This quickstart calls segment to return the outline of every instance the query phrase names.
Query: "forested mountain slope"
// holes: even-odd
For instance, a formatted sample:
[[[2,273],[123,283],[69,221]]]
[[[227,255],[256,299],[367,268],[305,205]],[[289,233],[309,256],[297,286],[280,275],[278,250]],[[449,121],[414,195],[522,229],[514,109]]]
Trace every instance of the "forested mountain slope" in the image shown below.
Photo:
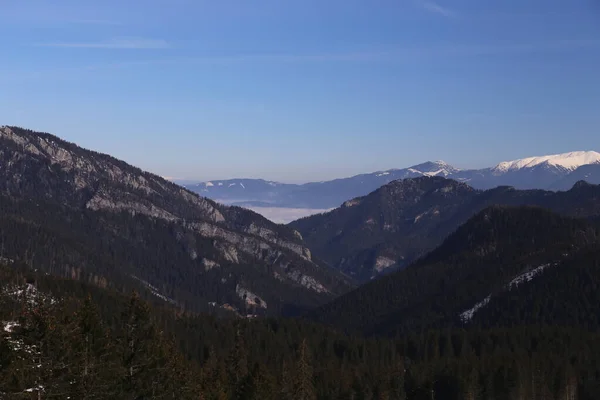
[[[595,400],[600,393],[597,377],[600,372],[595,355],[600,351],[598,334],[576,327],[523,327],[465,330],[431,330],[392,339],[368,339],[343,335],[323,326],[296,319],[216,319],[211,316],[176,315],[171,308],[159,309],[147,305],[134,295],[127,299],[115,292],[67,279],[58,279],[14,266],[0,268],[0,397],[8,399],[43,399],[60,398],[101,399],[206,399],[291,400],[370,399],[443,400],[482,399],[524,400],[533,398]]]
[[[86,150],[48,134],[11,127],[1,127],[0,132],[0,203],[2,209],[0,232],[2,236],[4,257],[24,261],[31,267],[104,285],[126,286],[141,281],[151,290],[180,307],[193,310],[205,310],[209,307],[233,307],[241,312],[277,314],[307,308],[324,302],[349,288],[345,278],[312,260],[311,254],[298,233],[287,227],[275,224],[248,210],[223,206],[198,196],[157,176],[147,173],[109,156]],[[29,236],[15,234],[23,230],[29,232]]]
[[[366,196],[348,201],[338,208],[330,212],[301,219],[288,225],[300,232],[313,252],[332,266],[364,282],[376,276],[404,267],[441,244],[444,239],[472,216],[486,207],[494,205],[534,205],[550,209],[565,215],[587,217],[600,215],[600,186],[579,182],[566,192],[554,192],[538,190],[518,190],[508,187],[500,187],[484,191],[475,190],[466,184],[440,177],[423,177],[412,179],[395,181]]]
[[[460,327],[473,325],[485,327],[539,324],[584,326],[590,329],[600,328],[597,287],[600,283],[599,255],[600,245],[600,230],[598,224],[587,220],[560,216],[540,208],[523,207],[513,208],[495,206],[482,211],[453,233],[436,249],[410,266],[359,288],[316,310],[311,314],[314,319],[344,329],[371,334],[404,334],[431,328]]]

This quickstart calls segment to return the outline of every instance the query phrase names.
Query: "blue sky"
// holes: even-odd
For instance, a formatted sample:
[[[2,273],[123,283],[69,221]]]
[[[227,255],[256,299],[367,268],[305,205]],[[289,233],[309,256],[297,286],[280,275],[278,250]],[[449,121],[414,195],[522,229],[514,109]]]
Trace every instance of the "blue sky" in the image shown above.
[[[238,177],[260,177],[289,182],[321,180],[442,159],[459,167],[483,167],[507,159],[577,150],[600,150],[600,1],[586,0],[363,0],[169,0],[119,1],[9,0],[0,2],[0,123],[51,132],[77,144],[110,154],[164,176],[204,180]]]

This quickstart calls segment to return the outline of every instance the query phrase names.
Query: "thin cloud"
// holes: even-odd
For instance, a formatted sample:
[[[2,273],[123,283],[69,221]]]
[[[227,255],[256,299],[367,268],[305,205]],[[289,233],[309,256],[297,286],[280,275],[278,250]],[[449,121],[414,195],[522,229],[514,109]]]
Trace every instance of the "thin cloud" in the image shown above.
[[[107,20],[97,19],[74,19],[70,20],[65,20],[64,22],[73,24],[90,25],[100,25],[119,26],[123,25],[123,23],[118,21]]]
[[[418,0],[418,4],[423,8],[428,11],[448,18],[454,17],[457,15],[454,11],[442,6],[434,1],[428,0]]]
[[[340,63],[397,63],[426,62],[438,59],[455,58],[510,56],[520,56],[538,53],[558,53],[594,49],[600,49],[600,39],[564,39],[521,43],[481,44],[450,44],[441,46],[397,48],[386,51],[307,54],[250,54],[151,59],[132,61],[118,61],[110,63],[95,64],[52,69],[43,69],[37,68],[33,71],[0,71],[0,81],[13,82],[17,79],[45,79],[49,76],[69,78],[78,77],[80,73],[162,65],[217,65],[280,64],[327,63],[331,62]]]
[[[101,49],[164,49],[170,47],[168,42],[164,40],[137,38],[117,38],[109,41],[97,42],[65,42],[43,43],[37,45],[47,47],[74,48]]]

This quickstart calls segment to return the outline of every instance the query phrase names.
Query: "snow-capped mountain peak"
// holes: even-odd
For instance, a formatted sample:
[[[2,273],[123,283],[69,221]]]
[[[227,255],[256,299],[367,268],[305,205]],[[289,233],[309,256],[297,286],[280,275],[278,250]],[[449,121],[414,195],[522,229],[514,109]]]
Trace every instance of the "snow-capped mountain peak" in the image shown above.
[[[459,171],[460,170],[450,165],[443,161],[439,160],[440,161],[431,161],[421,164],[410,167],[409,171],[413,172],[417,172],[422,174],[426,176],[448,176]]]
[[[559,167],[570,171],[574,170],[583,165],[594,164],[600,164],[600,153],[593,151],[576,151],[567,153],[543,156],[525,158],[511,161],[502,162],[492,169],[495,172],[502,173],[514,171],[526,168],[532,168],[544,164],[550,166]]]

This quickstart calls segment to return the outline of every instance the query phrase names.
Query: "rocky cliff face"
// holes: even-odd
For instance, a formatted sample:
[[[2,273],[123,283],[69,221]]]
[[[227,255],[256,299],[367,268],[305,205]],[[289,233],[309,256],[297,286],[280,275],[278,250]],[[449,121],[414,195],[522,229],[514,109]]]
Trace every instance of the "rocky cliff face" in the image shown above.
[[[34,199],[41,202],[50,202],[81,211],[116,214],[125,213],[129,215],[165,221],[212,243],[211,250],[195,248],[194,240],[186,241],[186,233],[180,234],[179,241],[186,246],[191,259],[198,261],[200,271],[217,270],[224,265],[237,265],[249,269],[259,267],[270,271],[268,275],[280,285],[289,285],[319,296],[324,300],[329,296],[349,288],[343,278],[312,261],[310,250],[305,246],[299,233],[289,228],[275,224],[248,210],[218,204],[154,175],[129,165],[110,156],[83,149],[49,134],[35,132],[15,127],[0,127],[0,192],[15,199]],[[246,282],[242,286],[264,300],[264,306],[272,303],[268,294]],[[152,282],[149,277],[139,276],[155,286],[160,286],[160,282]]]

